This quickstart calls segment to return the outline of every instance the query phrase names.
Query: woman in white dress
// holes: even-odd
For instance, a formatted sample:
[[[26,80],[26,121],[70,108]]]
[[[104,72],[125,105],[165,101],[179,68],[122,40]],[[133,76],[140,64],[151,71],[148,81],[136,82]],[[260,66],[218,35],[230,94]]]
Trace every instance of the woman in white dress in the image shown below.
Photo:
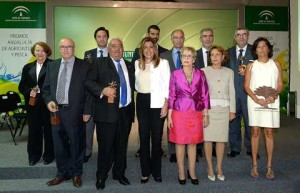
[[[267,39],[260,37],[253,42],[252,53],[256,60],[252,64],[247,65],[245,77],[244,88],[248,96],[248,104],[249,124],[252,128],[251,135],[252,163],[251,175],[255,178],[259,176],[257,165],[257,157],[259,142],[260,131],[263,127],[264,129],[267,157],[267,169],[266,178],[271,180],[275,178],[272,168],[272,160],[274,144],[274,128],[279,128],[280,123],[279,110],[279,95],[283,88],[282,73],[281,67],[279,63],[271,59],[273,55],[273,47]],[[269,89],[262,89],[264,87]]]

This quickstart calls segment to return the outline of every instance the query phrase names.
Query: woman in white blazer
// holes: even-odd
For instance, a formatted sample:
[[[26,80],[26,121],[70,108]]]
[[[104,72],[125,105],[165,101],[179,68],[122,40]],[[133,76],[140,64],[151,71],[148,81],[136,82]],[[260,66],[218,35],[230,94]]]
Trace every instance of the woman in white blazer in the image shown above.
[[[156,182],[162,182],[161,173],[161,142],[165,118],[167,114],[168,108],[169,81],[170,77],[170,68],[167,60],[159,58],[155,42],[152,38],[146,37],[141,41],[141,45],[139,50],[140,54],[140,59],[135,61],[135,79],[136,77],[135,87],[137,92],[136,107],[139,130],[140,146],[141,183],[147,183],[151,174]],[[152,152],[150,152],[150,144],[152,144],[151,148]]]

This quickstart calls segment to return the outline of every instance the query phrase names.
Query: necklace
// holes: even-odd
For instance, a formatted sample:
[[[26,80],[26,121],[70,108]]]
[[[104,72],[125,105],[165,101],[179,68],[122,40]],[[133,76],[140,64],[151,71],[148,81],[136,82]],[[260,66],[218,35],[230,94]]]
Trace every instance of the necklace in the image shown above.
[[[183,70],[185,76],[188,82],[188,84],[191,84],[193,79],[193,70],[192,70],[188,73],[187,73]]]

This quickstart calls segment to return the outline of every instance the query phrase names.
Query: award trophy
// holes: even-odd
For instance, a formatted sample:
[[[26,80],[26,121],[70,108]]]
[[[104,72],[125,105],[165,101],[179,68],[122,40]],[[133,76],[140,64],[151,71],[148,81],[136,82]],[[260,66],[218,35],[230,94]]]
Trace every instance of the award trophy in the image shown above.
[[[60,124],[60,120],[58,108],[59,107],[55,106],[56,110],[55,112],[51,112],[50,114],[51,118],[51,124],[52,126],[56,126]]]
[[[239,59],[240,62],[239,63],[238,72],[242,75],[244,75],[246,69],[246,65],[243,64],[244,57],[242,55]]]
[[[263,86],[258,88],[254,91],[255,95],[259,96],[263,96],[266,99],[270,97],[273,97],[275,101],[275,97],[279,96],[278,95],[278,94],[277,90],[271,87],[265,86]],[[278,108],[270,108],[267,106],[265,107],[261,107],[264,109],[272,109],[276,110]]]
[[[36,96],[39,90],[39,87],[37,86],[31,89],[33,90],[30,92],[30,98],[28,104],[32,106],[35,106],[37,102],[37,97]]]
[[[116,89],[117,84],[116,81],[113,81],[109,83],[109,87],[115,89]],[[114,103],[114,98],[116,97],[108,97],[108,103]]]

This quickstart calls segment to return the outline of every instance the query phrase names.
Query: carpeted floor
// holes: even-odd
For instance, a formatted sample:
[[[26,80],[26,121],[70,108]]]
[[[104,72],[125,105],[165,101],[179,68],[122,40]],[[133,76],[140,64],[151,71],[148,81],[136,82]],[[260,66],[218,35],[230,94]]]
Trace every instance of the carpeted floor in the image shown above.
[[[206,163],[204,158],[200,158],[199,162],[196,165],[196,171],[200,182],[198,186],[192,185],[189,180],[185,186],[179,185],[177,181],[177,165],[169,162],[168,156],[163,158],[162,171],[163,183],[157,183],[151,178],[147,184],[140,184],[140,170],[139,159],[133,155],[138,148],[137,128],[135,123],[129,139],[128,158],[128,166],[126,171],[126,175],[131,182],[131,186],[124,186],[115,181],[111,177],[111,173],[106,183],[106,188],[101,192],[130,192],[134,193],[141,192],[145,193],[150,192],[168,193],[174,192],[178,193],[183,192],[199,192],[212,193],[216,192],[229,193],[300,193],[300,120],[295,118],[282,116],[281,121],[281,128],[276,130],[275,139],[274,161],[273,165],[276,179],[272,181],[265,179],[266,155],[264,149],[264,142],[261,136],[259,153],[262,157],[259,161],[259,167],[260,177],[255,179],[250,176],[251,160],[246,154],[244,148],[239,157],[233,158],[224,157],[223,170],[226,180],[223,182],[219,181],[211,182],[206,178]],[[17,143],[16,147],[13,143],[8,128],[0,128],[0,192],[55,192],[59,193],[76,192],[96,192],[95,183],[95,177],[97,150],[95,141],[93,155],[89,162],[84,165],[83,184],[79,189],[73,187],[71,180],[54,187],[47,187],[46,182],[55,176],[56,172],[56,168],[54,162],[47,166],[43,165],[42,161],[31,168],[28,164],[26,148],[27,130],[25,127],[23,134],[16,138]],[[166,149],[166,130],[164,133],[163,148]],[[226,147],[226,152],[228,151],[228,147]]]

